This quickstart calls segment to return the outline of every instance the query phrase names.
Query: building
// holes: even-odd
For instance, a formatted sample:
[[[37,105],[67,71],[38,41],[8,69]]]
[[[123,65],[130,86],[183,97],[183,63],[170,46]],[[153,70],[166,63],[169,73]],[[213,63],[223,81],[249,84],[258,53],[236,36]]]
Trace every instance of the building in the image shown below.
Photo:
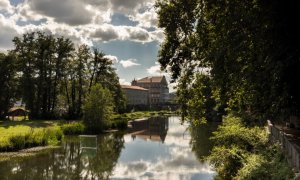
[[[128,103],[128,105],[148,105],[149,95],[149,90],[141,87],[137,86],[121,85],[121,87],[126,95]]]
[[[169,91],[168,84],[166,79],[165,76],[154,76],[152,77],[147,77],[137,80],[134,79],[131,84],[133,86],[138,86],[149,90],[149,104],[163,104],[168,102],[169,98],[168,99]]]

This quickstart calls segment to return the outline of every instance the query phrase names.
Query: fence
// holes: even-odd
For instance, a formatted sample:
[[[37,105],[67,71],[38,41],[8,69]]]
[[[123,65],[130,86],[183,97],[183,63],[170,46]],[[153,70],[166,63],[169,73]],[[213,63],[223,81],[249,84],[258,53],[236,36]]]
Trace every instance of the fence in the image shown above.
[[[300,153],[300,148],[290,140],[288,138],[286,134],[282,131],[281,131],[277,128],[269,121],[268,122],[268,130],[270,134],[270,141],[273,142],[279,142],[283,151],[284,154],[290,166],[294,168],[297,172],[300,172],[300,156],[299,151]]]

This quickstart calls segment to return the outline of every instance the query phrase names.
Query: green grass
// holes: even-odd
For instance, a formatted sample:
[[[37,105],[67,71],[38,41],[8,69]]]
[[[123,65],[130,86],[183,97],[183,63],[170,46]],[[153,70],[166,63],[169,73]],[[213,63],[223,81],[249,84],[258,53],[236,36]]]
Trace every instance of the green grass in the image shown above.
[[[0,121],[0,151],[13,151],[31,147],[48,145],[52,145],[56,144],[62,139],[63,135],[58,121],[32,121],[27,120],[23,121]]]
[[[83,134],[86,130],[86,129],[85,125],[81,122],[71,122],[69,123],[63,124],[61,127],[64,134],[67,135],[76,135]]]

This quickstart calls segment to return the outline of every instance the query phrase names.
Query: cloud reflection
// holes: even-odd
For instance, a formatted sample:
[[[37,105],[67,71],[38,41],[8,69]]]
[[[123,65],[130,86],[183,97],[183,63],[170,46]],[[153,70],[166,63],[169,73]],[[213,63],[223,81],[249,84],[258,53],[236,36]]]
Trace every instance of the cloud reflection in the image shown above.
[[[213,179],[215,173],[210,165],[205,162],[199,162],[190,147],[190,136],[187,130],[187,124],[181,126],[178,118],[171,118],[169,121],[169,129],[164,143],[140,138],[133,139],[130,135],[124,135],[125,143],[125,147],[122,152],[120,157],[111,177],[111,179],[167,179],[173,180],[198,179]]]

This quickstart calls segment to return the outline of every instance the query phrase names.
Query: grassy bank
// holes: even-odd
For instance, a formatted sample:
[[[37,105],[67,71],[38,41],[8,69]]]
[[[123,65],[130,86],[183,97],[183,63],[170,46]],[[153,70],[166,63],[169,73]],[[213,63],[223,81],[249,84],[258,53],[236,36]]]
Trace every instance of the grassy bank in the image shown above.
[[[60,121],[33,121],[25,120],[23,121],[0,121],[0,151],[15,151],[19,150],[38,146],[55,145],[60,142],[63,137],[63,133],[60,127]]]
[[[7,151],[15,151],[23,149],[28,148],[39,146],[54,145],[60,142],[64,135],[75,135],[87,133],[84,124],[80,121],[70,121],[58,120],[54,121],[28,120],[24,120],[22,121],[0,121],[0,152]],[[136,112],[120,114],[115,114],[112,118],[112,120],[107,124],[106,129],[126,129],[128,121],[135,119],[154,116],[171,115],[174,113],[167,111],[144,111],[142,112]]]

